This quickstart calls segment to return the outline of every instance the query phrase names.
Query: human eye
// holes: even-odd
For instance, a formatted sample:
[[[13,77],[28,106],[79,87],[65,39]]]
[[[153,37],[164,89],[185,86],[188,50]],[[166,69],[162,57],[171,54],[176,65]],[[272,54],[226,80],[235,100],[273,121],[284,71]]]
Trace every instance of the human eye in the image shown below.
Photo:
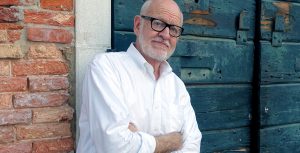
[[[161,29],[165,28],[166,24],[163,22],[159,20],[153,20],[153,24],[152,22],[153,26],[154,26]]]
[[[175,35],[179,35],[180,33],[180,28],[179,28],[175,26],[170,26],[170,32]]]

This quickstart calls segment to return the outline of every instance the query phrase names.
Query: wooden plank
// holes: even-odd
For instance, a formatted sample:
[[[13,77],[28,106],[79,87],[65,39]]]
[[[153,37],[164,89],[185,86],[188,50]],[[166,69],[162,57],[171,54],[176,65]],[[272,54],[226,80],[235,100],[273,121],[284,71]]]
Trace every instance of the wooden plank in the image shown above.
[[[115,31],[114,30],[114,35],[113,39],[114,37],[113,47],[114,51],[126,51],[128,48],[131,42],[135,42],[135,38],[136,38],[135,34],[132,32]]]
[[[201,0],[197,3],[194,1],[177,1],[180,5],[184,15],[184,27],[185,29],[184,34],[193,35],[224,38],[231,38],[236,39],[236,35],[238,26],[237,23],[239,18],[239,14],[244,10],[248,12],[249,24],[250,29],[247,34],[248,38],[252,39],[254,34],[255,10],[255,0],[242,0],[244,1],[236,0],[209,0],[208,10],[203,10],[201,7]]]
[[[280,1],[270,0],[263,0],[261,6],[261,23],[260,27],[261,31],[261,38],[265,40],[271,40],[272,38],[272,31],[274,31],[274,25],[277,24],[275,20],[277,14],[278,15],[279,14],[284,16],[284,30],[282,34],[282,38],[284,42],[292,41],[293,42],[299,42],[300,38],[300,31],[298,27],[300,26],[300,18],[299,13],[300,7],[299,0]],[[297,3],[292,3],[294,2],[299,2]]]
[[[197,123],[198,121],[199,127],[200,129],[207,130],[226,129],[234,127],[238,127],[249,126],[250,124],[250,113],[249,108],[240,108],[242,109],[234,110],[224,110],[216,112],[198,113],[196,113]]]
[[[189,83],[201,82],[202,83],[225,83],[249,83],[252,81],[253,69],[253,42],[247,42],[247,45],[237,45],[235,41],[226,39],[203,38],[186,36],[182,36],[179,41],[176,49],[172,57],[169,61],[174,71],[184,82]],[[135,36],[132,32],[127,32],[115,31],[114,41],[115,43],[115,49],[118,51],[127,49],[131,41],[135,41]]]
[[[191,97],[192,105],[195,111],[199,127],[202,130],[208,130],[225,129],[241,127],[245,127],[250,125],[251,117],[251,101],[252,89],[250,85],[199,85],[197,86],[188,86],[188,91]]]
[[[210,38],[188,37],[182,37],[179,42],[173,57],[181,57],[180,66],[175,66],[174,69],[184,82],[189,83],[193,83],[197,82],[204,83],[248,83],[252,81],[253,69],[253,42],[247,42],[247,45],[237,45],[234,40],[222,39]],[[176,70],[176,68],[180,68],[180,70]],[[172,62],[172,59],[168,60]]]
[[[250,148],[249,150],[250,142],[250,129],[248,128],[239,128],[237,129],[220,130],[212,131],[202,131],[203,138],[201,144],[201,153],[250,153]]]
[[[299,123],[297,124],[292,124],[280,126],[276,126],[267,128],[261,129],[260,134],[260,153],[299,153],[300,151],[300,146],[299,148],[300,140],[300,125]]]
[[[296,122],[300,122],[300,84],[280,84],[276,85],[267,85],[261,86],[260,99],[260,104],[261,112],[260,116],[261,120],[261,125],[262,127],[266,126],[284,124],[292,123]]]
[[[201,1],[197,2],[193,1],[187,1],[177,0],[183,12],[184,16],[184,35],[197,35],[213,37],[228,38],[236,38],[237,26],[239,15],[243,10],[248,11],[249,21],[249,27],[251,27],[247,35],[251,40],[254,34],[255,10],[255,0],[242,0],[244,1],[236,0],[209,0],[208,6],[208,10],[200,10],[203,9],[200,5]],[[122,0],[114,0],[114,29],[118,31],[133,31],[133,19],[135,15],[139,15],[139,10],[142,5],[143,0],[136,0],[133,2],[129,3]]]
[[[261,51],[261,60],[260,64],[261,68],[261,80],[262,84],[279,83],[296,82],[300,82],[300,43],[283,43],[281,47],[272,47],[271,43],[266,41],[261,41],[260,45]]]
[[[114,30],[119,31],[128,31],[133,32],[133,27],[134,17],[135,15],[139,15],[140,9],[143,4],[144,1],[142,0],[134,0],[130,2],[129,2],[122,0],[114,0],[114,11]]]

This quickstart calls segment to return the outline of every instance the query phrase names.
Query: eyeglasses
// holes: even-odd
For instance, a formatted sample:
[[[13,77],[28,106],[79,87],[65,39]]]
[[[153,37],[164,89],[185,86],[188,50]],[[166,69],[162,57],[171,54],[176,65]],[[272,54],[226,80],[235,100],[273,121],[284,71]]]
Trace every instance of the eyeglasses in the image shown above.
[[[168,24],[158,19],[152,17],[141,15],[142,18],[148,20],[152,21],[151,22],[151,27],[154,31],[161,32],[167,27],[169,28],[169,34],[174,37],[179,37],[182,33],[184,30],[183,28],[175,25]]]

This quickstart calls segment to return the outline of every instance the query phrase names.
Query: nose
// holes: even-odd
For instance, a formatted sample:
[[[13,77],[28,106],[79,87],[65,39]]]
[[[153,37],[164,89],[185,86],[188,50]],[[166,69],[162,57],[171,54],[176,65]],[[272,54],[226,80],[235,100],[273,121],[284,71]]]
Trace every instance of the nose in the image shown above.
[[[170,39],[170,37],[171,37],[169,33],[170,31],[169,32],[169,27],[166,27],[163,31],[159,32],[159,36],[163,37],[165,39]]]

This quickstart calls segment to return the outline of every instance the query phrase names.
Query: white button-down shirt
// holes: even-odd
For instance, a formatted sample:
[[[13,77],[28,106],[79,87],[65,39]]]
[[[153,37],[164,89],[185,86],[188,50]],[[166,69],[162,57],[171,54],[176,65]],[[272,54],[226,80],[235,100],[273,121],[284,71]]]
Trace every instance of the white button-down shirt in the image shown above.
[[[77,149],[77,153],[150,153],[154,152],[156,145],[154,136],[156,136],[172,132],[182,132],[184,141],[183,148],[179,151],[184,153],[191,152],[200,153],[201,134],[196,121],[195,114],[190,102],[190,98],[183,82],[173,73],[171,68],[167,62],[163,62],[160,68],[160,77],[156,81],[153,71],[153,67],[149,64],[132,44],[126,52],[110,53],[101,54],[97,55],[88,68],[83,84],[82,107],[79,121],[80,133],[79,143]],[[131,132],[128,128],[130,121],[138,128],[139,132]]]

